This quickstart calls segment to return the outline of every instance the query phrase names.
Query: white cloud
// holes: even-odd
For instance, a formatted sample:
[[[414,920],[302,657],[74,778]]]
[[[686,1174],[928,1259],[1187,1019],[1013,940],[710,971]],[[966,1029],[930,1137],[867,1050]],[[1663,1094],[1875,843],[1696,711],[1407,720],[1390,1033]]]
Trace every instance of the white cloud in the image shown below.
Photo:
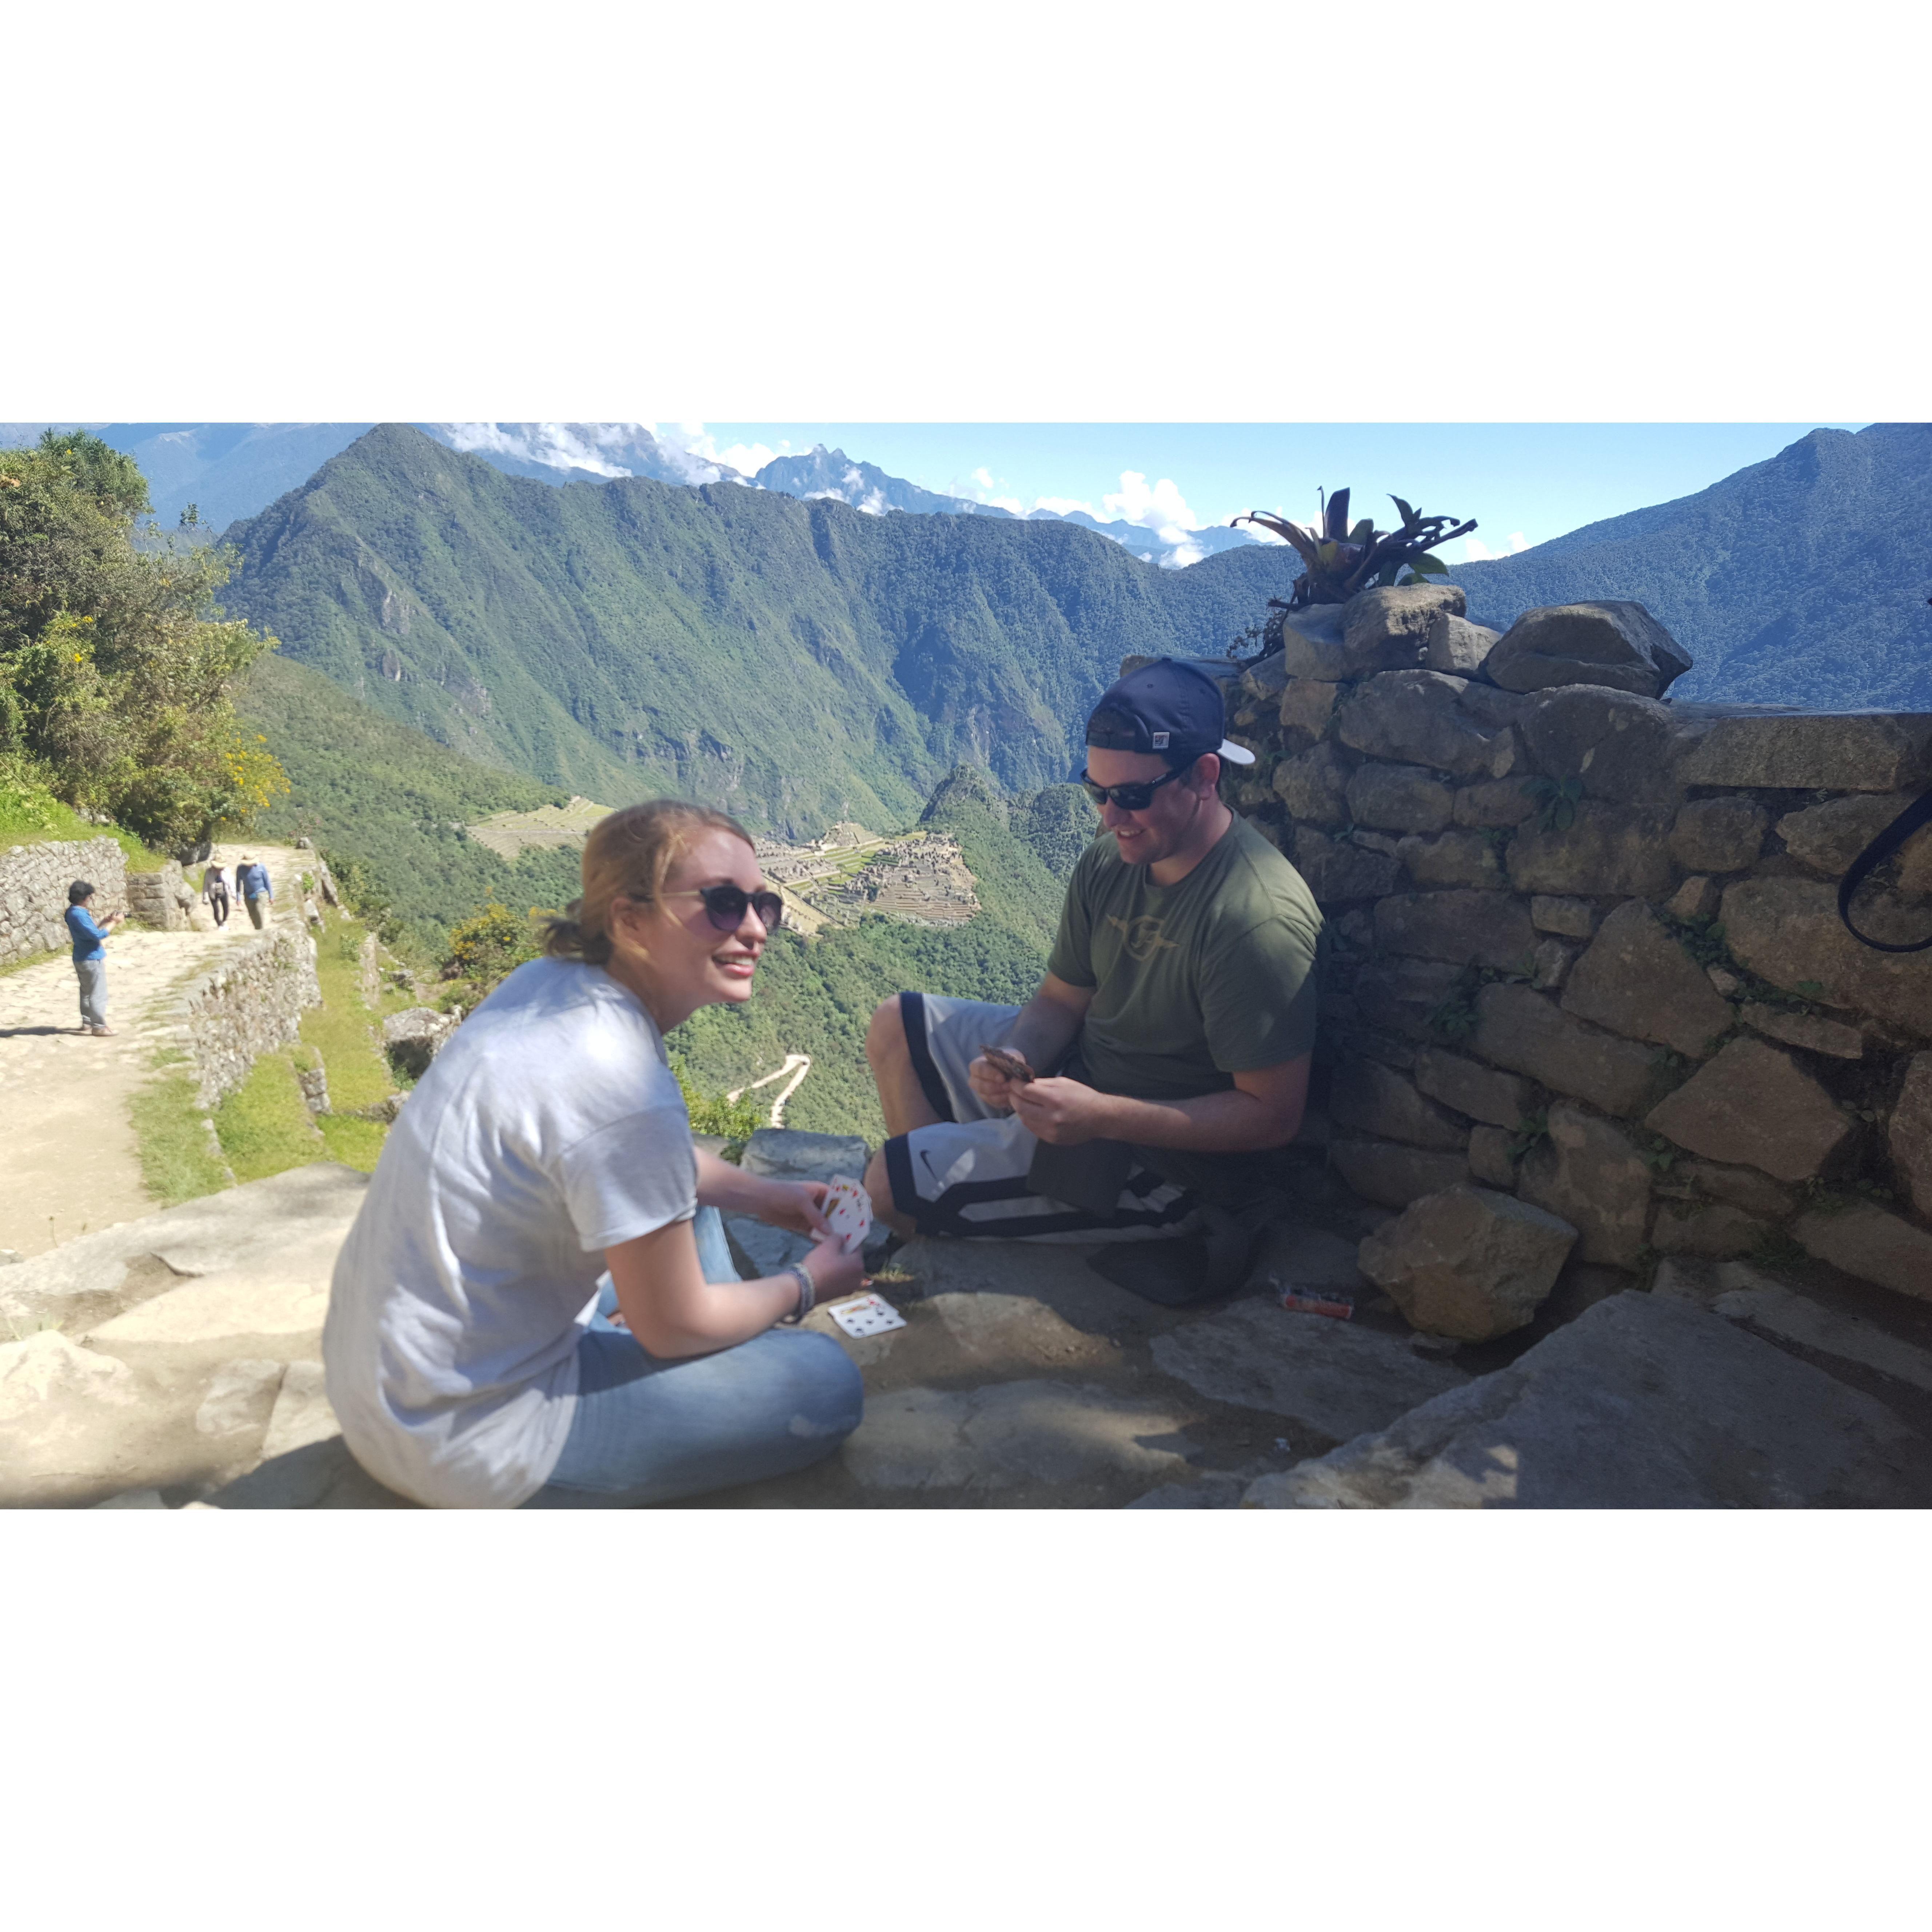
[[[1505,545],[1492,551],[1478,538],[1472,536],[1462,538],[1464,554],[1462,560],[1466,562],[1491,560],[1522,552],[1531,547],[1524,533],[1519,532],[1511,532]]]
[[[692,469],[707,468],[713,473],[702,476],[694,474],[689,481],[716,481],[720,471],[736,471],[748,478],[778,456],[791,452],[789,440],[782,440],[776,449],[760,443],[734,443],[722,448],[701,422],[646,424],[674,467],[685,467],[676,462],[677,455],[690,458]]]
[[[1082,512],[1100,521],[1104,520],[1090,502],[1085,500],[1058,497],[1039,496],[1035,499],[1034,509],[1064,517],[1074,512]]]
[[[638,425],[627,424],[551,424],[446,423],[437,425],[454,448],[465,452],[501,455],[561,469],[574,469],[610,478],[628,477],[633,471],[604,452],[631,440]]]
[[[1150,489],[1144,474],[1130,471],[1121,473],[1120,490],[1107,494],[1103,500],[1106,513],[1102,520],[1123,520],[1155,530],[1167,544],[1178,543],[1199,523],[1171,478],[1162,478]]]

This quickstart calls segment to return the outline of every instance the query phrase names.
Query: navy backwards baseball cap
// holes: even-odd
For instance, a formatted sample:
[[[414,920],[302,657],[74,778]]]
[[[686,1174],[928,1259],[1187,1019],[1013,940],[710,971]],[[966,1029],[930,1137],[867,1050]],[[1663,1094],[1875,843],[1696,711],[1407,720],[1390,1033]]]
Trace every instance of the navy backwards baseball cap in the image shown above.
[[[1104,694],[1088,722],[1084,742],[1091,748],[1162,754],[1176,766],[1212,752],[1229,763],[1245,766],[1255,763],[1255,753],[1226,739],[1226,710],[1220,682],[1196,665],[1163,658],[1122,676]]]

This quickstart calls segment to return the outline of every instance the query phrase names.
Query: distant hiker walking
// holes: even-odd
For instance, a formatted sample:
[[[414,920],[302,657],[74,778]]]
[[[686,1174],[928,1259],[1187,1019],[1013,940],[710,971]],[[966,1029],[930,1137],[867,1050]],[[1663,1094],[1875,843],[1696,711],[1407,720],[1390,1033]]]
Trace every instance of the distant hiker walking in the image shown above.
[[[266,913],[272,905],[272,890],[266,868],[244,852],[238,866],[236,879],[236,890],[242,898],[252,924],[258,930],[263,928]]]
[[[108,914],[104,924],[97,923],[88,908],[97,888],[88,881],[76,879],[69,887],[69,905],[64,916],[72,940],[72,958],[79,982],[80,1022],[79,1033],[105,1037],[111,1033],[106,1017],[106,962],[104,941],[109,931],[122,920],[123,914]]]
[[[220,865],[210,864],[205,871],[201,892],[201,901],[209,907],[218,929],[224,928],[230,910],[230,896],[226,877]]]

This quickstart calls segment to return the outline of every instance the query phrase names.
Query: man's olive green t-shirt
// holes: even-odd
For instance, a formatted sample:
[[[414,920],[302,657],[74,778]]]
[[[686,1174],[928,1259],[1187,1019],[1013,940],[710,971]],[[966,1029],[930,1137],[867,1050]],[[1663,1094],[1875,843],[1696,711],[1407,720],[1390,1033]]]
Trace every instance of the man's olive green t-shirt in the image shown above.
[[[1070,886],[1048,970],[1071,986],[1094,988],[1077,1048],[1090,1084],[1099,1090],[1147,1100],[1186,1099],[1232,1088],[1233,1075],[1295,1060],[1314,1044],[1322,920],[1301,875],[1266,839],[1240,817],[1188,875],[1170,886],[1154,883],[1149,867],[1124,862],[1110,832],[1096,838],[1079,861]]]

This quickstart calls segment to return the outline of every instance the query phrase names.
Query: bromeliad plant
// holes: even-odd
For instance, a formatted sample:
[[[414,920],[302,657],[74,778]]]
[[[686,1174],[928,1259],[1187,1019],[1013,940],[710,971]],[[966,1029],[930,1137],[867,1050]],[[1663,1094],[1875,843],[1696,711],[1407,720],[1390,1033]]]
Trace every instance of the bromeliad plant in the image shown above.
[[[1448,567],[1432,553],[1436,546],[1474,531],[1478,526],[1474,519],[1459,523],[1450,516],[1425,517],[1397,496],[1391,498],[1402,519],[1400,530],[1378,532],[1370,518],[1348,523],[1350,491],[1344,488],[1326,496],[1319,530],[1268,514],[1253,511],[1231,520],[1231,526],[1247,520],[1271,531],[1295,548],[1307,568],[1294,584],[1285,610],[1344,602],[1363,590],[1420,583],[1448,575]]]

